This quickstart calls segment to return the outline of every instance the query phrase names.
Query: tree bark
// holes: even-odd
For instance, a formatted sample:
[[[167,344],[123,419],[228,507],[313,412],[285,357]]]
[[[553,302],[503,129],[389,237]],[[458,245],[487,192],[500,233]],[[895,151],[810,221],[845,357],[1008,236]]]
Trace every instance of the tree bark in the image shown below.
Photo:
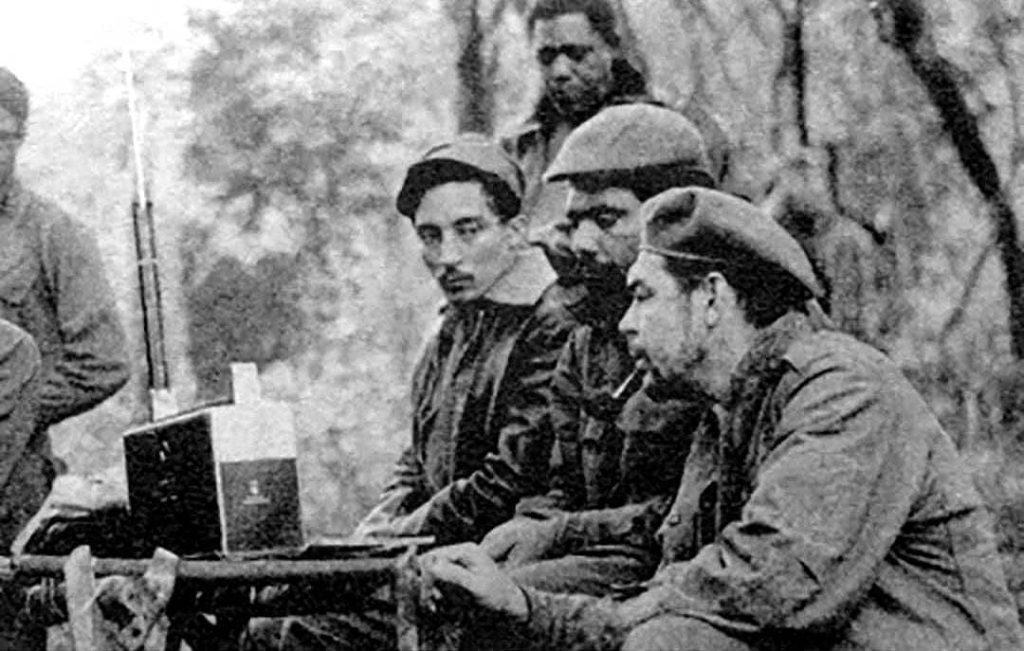
[[[989,207],[989,214],[995,225],[997,246],[1004,267],[1009,304],[1009,325],[1013,354],[1018,358],[1024,357],[1024,255],[1018,243],[1018,230],[1015,213],[1000,180],[999,172],[981,136],[977,118],[970,111],[957,83],[954,66],[938,53],[934,40],[927,28],[927,16],[919,0],[873,0],[870,5],[883,41],[902,52],[912,70],[924,86],[941,119],[944,129],[950,136],[962,165]]]
[[[483,22],[480,15],[480,2],[476,0],[447,0],[448,14],[457,30],[459,51],[456,66],[458,80],[457,111],[457,123],[459,132],[471,131],[490,135],[493,131],[494,109],[493,80],[495,69],[486,52],[487,37],[490,30]]]

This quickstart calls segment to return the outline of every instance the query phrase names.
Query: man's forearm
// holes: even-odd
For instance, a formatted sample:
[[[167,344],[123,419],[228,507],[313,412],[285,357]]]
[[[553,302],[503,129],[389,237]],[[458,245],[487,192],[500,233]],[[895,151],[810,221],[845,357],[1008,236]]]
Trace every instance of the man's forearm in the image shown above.
[[[612,651],[620,648],[632,625],[620,614],[620,604],[607,598],[600,599],[584,595],[554,594],[524,587],[523,591],[527,598],[529,615],[525,623],[520,624],[526,647],[555,651]]]
[[[591,510],[569,513],[564,523],[562,536],[565,546],[570,550],[600,544],[623,544],[638,547],[656,549],[660,546],[656,539],[656,534],[665,510],[665,500],[656,498],[644,502],[613,508]]]

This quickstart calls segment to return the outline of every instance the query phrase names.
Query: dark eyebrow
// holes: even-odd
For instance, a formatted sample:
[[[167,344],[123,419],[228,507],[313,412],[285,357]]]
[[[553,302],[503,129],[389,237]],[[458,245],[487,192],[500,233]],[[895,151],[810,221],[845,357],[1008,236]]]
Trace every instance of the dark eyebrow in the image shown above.
[[[458,218],[454,220],[453,224],[456,226],[466,225],[469,222],[483,222],[483,216],[479,215],[466,215]]]
[[[595,221],[603,215],[614,215],[618,218],[628,214],[629,210],[607,206],[597,206],[581,210],[569,210],[566,217],[573,223],[578,223],[588,219]]]

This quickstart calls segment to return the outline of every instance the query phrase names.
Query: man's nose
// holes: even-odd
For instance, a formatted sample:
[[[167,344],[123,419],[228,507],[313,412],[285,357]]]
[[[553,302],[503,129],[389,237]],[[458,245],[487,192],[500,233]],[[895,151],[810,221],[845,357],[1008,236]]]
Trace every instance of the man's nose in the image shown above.
[[[531,224],[527,232],[527,243],[533,246],[544,246],[551,238],[552,225],[548,224]]]
[[[572,62],[568,56],[564,53],[559,53],[551,64],[550,67],[550,75],[556,79],[567,79],[571,76],[572,70]]]
[[[463,247],[456,237],[444,237],[439,247],[439,251],[438,262],[443,265],[448,266],[453,266],[461,261],[463,254]]]
[[[636,328],[634,322],[635,318],[633,315],[633,306],[632,303],[620,320],[618,326],[619,331],[630,341],[636,336]]]
[[[598,241],[602,231],[590,220],[584,220],[579,223],[572,236],[571,243],[572,250],[577,254],[583,254],[596,255],[598,251]]]

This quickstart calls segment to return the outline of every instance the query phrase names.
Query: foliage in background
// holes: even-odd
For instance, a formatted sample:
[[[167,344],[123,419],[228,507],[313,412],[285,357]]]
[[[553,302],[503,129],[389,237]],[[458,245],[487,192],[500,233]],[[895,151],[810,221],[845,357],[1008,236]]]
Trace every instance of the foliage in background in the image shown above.
[[[415,261],[407,256],[409,230],[392,209],[391,168],[380,150],[401,143],[415,117],[404,110],[412,103],[429,107],[430,99],[417,96],[416,70],[398,48],[384,52],[378,35],[403,22],[432,19],[424,10],[392,3],[304,3],[263,0],[245,3],[230,18],[213,13],[192,16],[191,27],[205,42],[188,69],[193,132],[184,156],[188,176],[211,191],[216,220],[194,223],[182,233],[183,277],[189,315],[189,356],[197,378],[200,398],[225,394],[227,363],[254,360],[266,376],[282,378],[278,397],[293,402],[299,426],[304,505],[311,532],[346,531],[375,497],[381,477],[406,429],[405,395],[415,348],[428,319],[431,291],[425,291]]]

